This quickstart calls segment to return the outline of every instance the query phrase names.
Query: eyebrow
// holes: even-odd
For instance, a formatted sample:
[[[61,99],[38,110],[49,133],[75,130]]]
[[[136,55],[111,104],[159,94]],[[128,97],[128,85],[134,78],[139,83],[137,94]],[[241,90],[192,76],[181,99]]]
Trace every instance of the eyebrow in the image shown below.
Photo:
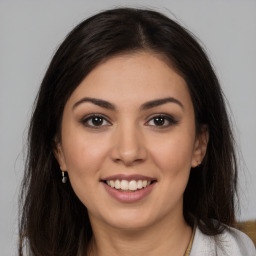
[[[183,109],[184,109],[184,105],[178,100],[172,97],[168,97],[166,98],[158,99],[147,102],[141,105],[140,110],[146,110],[152,108],[168,103],[173,103],[177,104]]]
[[[178,105],[183,109],[184,109],[184,105],[178,100],[172,97],[169,97],[165,98],[149,101],[141,105],[140,109],[141,111],[150,109],[167,103],[174,103]],[[72,109],[76,108],[79,105],[83,103],[88,102],[92,103],[103,108],[115,111],[116,109],[115,105],[107,101],[100,99],[86,97],[84,98],[83,98],[74,104]]]
[[[116,110],[116,107],[111,103],[107,101],[100,99],[86,97],[84,98],[83,98],[77,102],[73,105],[73,109],[77,107],[79,105],[85,102],[89,102],[101,107],[104,108],[112,110]]]

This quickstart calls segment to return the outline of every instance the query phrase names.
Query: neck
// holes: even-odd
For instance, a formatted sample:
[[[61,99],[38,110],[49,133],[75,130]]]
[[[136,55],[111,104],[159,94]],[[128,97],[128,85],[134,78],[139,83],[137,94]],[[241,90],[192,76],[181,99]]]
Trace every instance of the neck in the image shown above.
[[[183,256],[189,243],[192,233],[192,229],[188,226],[183,217],[181,218],[165,218],[153,224],[149,227],[130,230],[111,227],[106,227],[102,224],[92,222],[92,226],[94,235],[91,249],[90,256],[105,256],[110,255],[115,256],[119,255],[126,256],[139,256],[143,255],[148,256],[164,255],[173,256]]]

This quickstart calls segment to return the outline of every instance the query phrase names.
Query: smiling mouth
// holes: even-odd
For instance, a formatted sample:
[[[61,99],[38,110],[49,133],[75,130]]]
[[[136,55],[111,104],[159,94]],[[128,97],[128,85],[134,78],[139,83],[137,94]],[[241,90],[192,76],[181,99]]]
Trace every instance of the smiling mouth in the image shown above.
[[[125,179],[120,180],[116,179],[117,180],[108,180],[102,181],[110,187],[115,189],[119,191],[120,192],[135,192],[139,190],[141,190],[149,186],[153,183],[157,181],[153,180],[123,180]]]

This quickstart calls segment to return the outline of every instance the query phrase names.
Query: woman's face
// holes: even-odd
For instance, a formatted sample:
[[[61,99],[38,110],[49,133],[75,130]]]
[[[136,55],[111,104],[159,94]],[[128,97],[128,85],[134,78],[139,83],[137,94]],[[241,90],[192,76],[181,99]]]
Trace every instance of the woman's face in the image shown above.
[[[196,135],[194,110],[187,86],[183,78],[179,75],[159,56],[144,52],[114,57],[96,67],[82,82],[72,94],[65,106],[62,120],[61,141],[57,146],[56,156],[63,171],[67,171],[72,186],[77,196],[87,208],[91,222],[119,228],[143,228],[166,218],[174,219],[183,218],[183,195],[189,176],[191,167],[197,166],[201,161],[205,153],[207,141],[207,134]]]

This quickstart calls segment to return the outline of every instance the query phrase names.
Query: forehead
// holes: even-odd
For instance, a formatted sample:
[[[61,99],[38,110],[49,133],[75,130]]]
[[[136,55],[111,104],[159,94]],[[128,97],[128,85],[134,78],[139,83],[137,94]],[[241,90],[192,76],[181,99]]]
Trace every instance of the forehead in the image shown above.
[[[132,102],[135,104],[144,101],[149,101],[156,98],[171,97],[175,97],[181,99],[186,105],[186,102],[191,103],[189,92],[185,81],[171,66],[161,55],[145,52],[141,52],[137,53],[129,54],[115,56],[100,64],[90,72],[72,94],[69,101],[77,101],[84,97],[91,97],[104,99],[110,101],[114,101],[121,104]]]

